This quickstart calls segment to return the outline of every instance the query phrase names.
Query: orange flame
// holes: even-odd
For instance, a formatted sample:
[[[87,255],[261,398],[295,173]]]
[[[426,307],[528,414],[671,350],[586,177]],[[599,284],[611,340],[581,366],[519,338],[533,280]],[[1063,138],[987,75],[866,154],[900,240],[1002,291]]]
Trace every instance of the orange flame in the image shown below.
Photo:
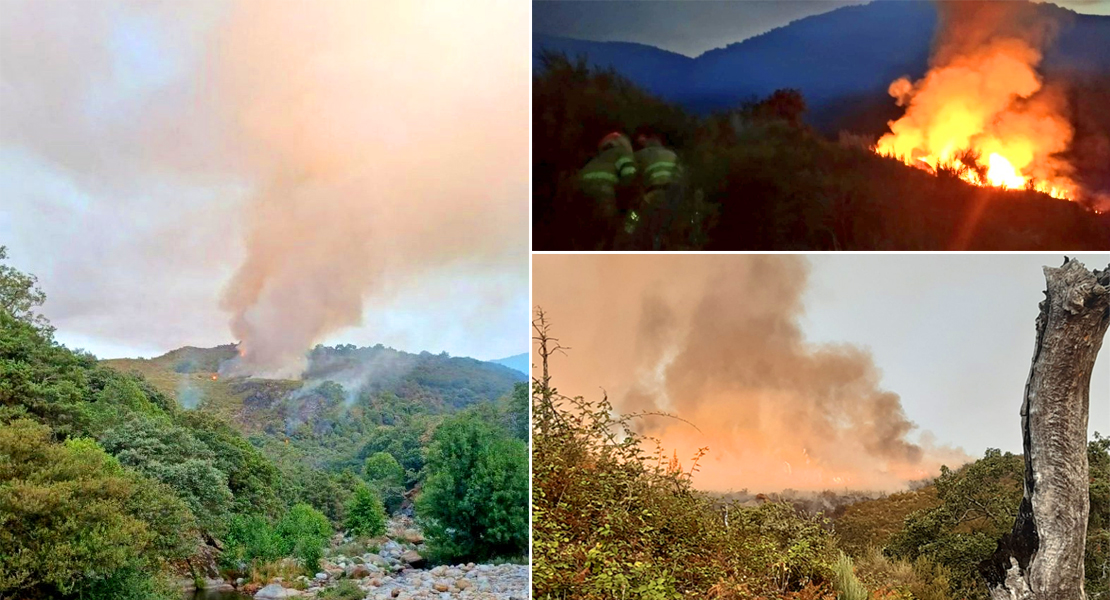
[[[218,374],[212,374],[210,378],[214,381],[218,380]]]
[[[951,13],[945,42],[935,51],[931,70],[915,83],[904,77],[892,82],[888,91],[906,111],[900,118],[889,123],[889,132],[879,139],[874,151],[934,173],[945,168],[973,185],[1013,189],[1033,189],[1061,199],[1072,199],[1079,188],[1069,176],[1072,168],[1058,156],[1069,148],[1074,131],[1061,110],[1064,101],[1051,90],[1044,89],[1037,68],[1042,58],[1037,35],[1012,33],[999,23],[1021,7],[952,3],[941,6]]]

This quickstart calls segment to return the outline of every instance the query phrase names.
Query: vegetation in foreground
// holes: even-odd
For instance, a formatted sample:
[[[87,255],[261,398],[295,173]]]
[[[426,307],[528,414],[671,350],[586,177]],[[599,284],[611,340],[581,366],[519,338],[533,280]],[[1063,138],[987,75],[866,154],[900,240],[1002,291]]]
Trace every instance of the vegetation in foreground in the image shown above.
[[[294,452],[271,437],[247,439],[232,425],[205,410],[187,410],[142,377],[101,364],[91,355],[66,349],[53,339],[53,328],[35,310],[45,299],[34,278],[0,262],[0,597],[27,600],[179,598],[174,580],[184,576],[200,583],[218,575],[266,582],[270,577],[312,576],[334,531],[342,529],[365,536],[379,535],[384,529],[384,498],[418,497],[417,518],[431,530],[456,506],[481,503],[486,519],[443,527],[427,541],[439,560],[463,561],[498,554],[517,558],[525,553],[527,468],[518,424],[527,422],[525,386],[496,403],[480,402],[466,409],[413,418],[400,399],[359,414],[360,419],[381,419],[364,435],[341,435],[309,425]],[[445,485],[434,498],[423,499],[414,489],[435,481],[460,481],[474,474],[460,469],[475,469],[488,484],[472,496],[459,495],[458,489]],[[323,445],[340,439],[348,454]],[[488,548],[472,541],[492,538],[499,542]],[[340,422],[342,401],[328,415]],[[504,451],[489,457],[486,442]],[[342,457],[311,463],[306,457]]]
[[[651,96],[617,73],[590,69],[584,59],[573,63],[560,55],[547,55],[533,79],[533,228],[537,250],[592,250],[612,248],[614,228],[599,214],[596,204],[578,191],[577,172],[594,156],[599,138],[612,131],[659,133],[679,157],[685,176],[667,202],[672,227],[659,236],[659,249],[754,250],[816,250],[1105,249],[1110,235],[1110,214],[1099,215],[1077,202],[1061,201],[1033,191],[984,188],[967,184],[952,172],[930,173],[878,155],[868,147],[875,140],[846,134],[831,142],[804,123],[805,101],[797,90],[781,90],[766,99],[751,102],[727,112],[700,118]],[[1084,155],[1076,164],[1089,165],[1093,160]]]
[[[945,468],[935,480],[918,489],[849,505],[828,514],[813,514],[788,501],[768,501],[755,506],[737,504],[691,488],[691,477],[697,466],[683,472],[663,451],[645,452],[645,441],[630,426],[636,415],[615,416],[610,402],[563,397],[551,384],[545,364],[544,375],[533,384],[533,597],[541,599],[704,598],[723,600],[819,599],[830,600],[986,600],[986,589],[976,566],[994,551],[996,540],[1011,527],[1021,497],[1022,457],[989,449],[983,458],[954,470]],[[1090,600],[1110,599],[1110,440],[1097,435],[1089,445],[1091,507],[1086,552],[1086,590]],[[536,322],[542,348],[547,339],[546,323]]]

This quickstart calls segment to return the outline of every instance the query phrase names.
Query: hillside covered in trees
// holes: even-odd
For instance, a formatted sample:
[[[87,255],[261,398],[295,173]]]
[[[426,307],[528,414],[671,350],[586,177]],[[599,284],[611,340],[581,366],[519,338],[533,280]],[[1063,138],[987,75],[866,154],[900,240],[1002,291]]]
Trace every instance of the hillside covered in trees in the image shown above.
[[[722,495],[695,490],[691,481],[701,455],[685,470],[671,453],[636,433],[636,414],[617,416],[610,401],[563,397],[548,378],[545,372],[533,385],[533,597],[540,599],[571,598],[589,600],[629,597],[657,599],[706,598],[717,600],[987,600],[987,588],[977,566],[993,554],[998,539],[1011,528],[1022,497],[1023,457],[990,449],[970,464],[943,468],[940,476],[891,495],[826,491],[816,494],[781,493]],[[1085,559],[1086,593],[1089,600],[1108,600],[1110,589],[1110,440],[1096,434],[1087,446],[1090,469],[1090,506]]]
[[[804,91],[787,89],[702,117],[651,95],[615,71],[591,67],[585,58],[569,59],[563,54],[545,53],[533,79],[533,229],[535,249],[597,250],[616,247],[615,227],[600,214],[597,204],[579,191],[578,171],[595,155],[599,138],[612,131],[657,134],[677,153],[683,176],[667,198],[667,222],[650,242],[631,246],[643,249],[682,250],[900,250],[1103,249],[1110,239],[1110,214],[1099,214],[1083,203],[1059,200],[1033,190],[1007,190],[970,185],[944,168],[936,175],[871,151],[869,137],[846,134],[833,139],[808,125]],[[1079,109],[1094,115],[1085,101]]]
[[[279,575],[292,587],[311,580],[336,531],[364,550],[383,543],[389,513],[413,515],[423,532],[422,558],[435,563],[522,557],[527,545],[527,390],[509,370],[499,366],[450,368],[455,358],[420,356],[412,359],[413,368],[392,388],[348,391],[336,383],[320,379],[309,391],[301,381],[223,380],[214,372],[229,347],[210,350],[185,349],[146,363],[144,368],[122,369],[56,343],[50,324],[35,311],[44,298],[33,277],[0,263],[0,597],[31,600],[180,598],[180,579],[194,580],[198,588],[222,580],[262,585]],[[315,354],[340,355],[356,349],[317,349]]]

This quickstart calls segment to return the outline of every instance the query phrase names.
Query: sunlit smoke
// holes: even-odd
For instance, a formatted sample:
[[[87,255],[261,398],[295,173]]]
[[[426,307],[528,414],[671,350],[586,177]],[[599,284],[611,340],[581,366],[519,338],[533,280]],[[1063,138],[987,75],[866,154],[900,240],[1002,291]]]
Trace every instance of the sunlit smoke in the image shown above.
[[[176,2],[8,0],[0,20],[0,136],[5,154],[36,186],[12,191],[26,214],[32,188],[40,221],[66,247],[41,246],[60,258],[47,276],[81,293],[50,294],[52,315],[72,315],[100,335],[131,339],[239,341],[244,352],[228,374],[298,376],[306,350],[364,319],[380,328],[405,326],[384,321],[374,308],[396,315],[398,298],[417,297],[429,321],[393,337],[463,336],[486,325],[434,324],[454,311],[458,323],[503,307],[510,272],[515,290],[527,268],[528,113],[530,5],[510,0],[468,2],[383,0]],[[446,279],[456,284],[454,297],[436,297]],[[376,331],[365,331],[362,339],[381,339]],[[227,314],[212,314],[221,301]],[[213,334],[226,321],[231,331]]]
[[[268,181],[249,206],[246,258],[228,286],[223,300],[242,351],[237,373],[296,376],[304,365],[304,352],[327,335],[360,322],[367,293],[382,288],[385,273],[408,278],[452,262],[494,263],[522,250],[519,217],[527,190],[527,57],[518,51],[527,44],[527,9],[512,3],[464,3],[352,2],[252,4],[232,16],[218,47],[216,79],[229,94],[230,115],[243,132],[243,147],[260,178]]]
[[[1056,26],[1035,4],[1027,2],[938,1],[941,23],[928,74],[914,83],[903,77],[890,84],[889,92],[906,111],[902,117],[890,123],[890,132],[880,138],[875,150],[926,170],[951,169],[969,183],[1015,189],[1034,189],[1059,198],[1073,199],[1077,191],[1070,165],[1057,155],[1067,150],[1073,138],[1073,130],[1064,113],[1065,103],[1058,91],[1046,88],[1038,71],[1043,50],[1052,38]]]
[[[640,421],[644,433],[659,439],[667,450],[676,449],[679,457],[692,456],[698,448],[709,446],[694,484],[705,489],[896,489],[913,480],[936,475],[941,464],[959,465],[966,458],[961,451],[934,447],[926,434],[914,439],[915,426],[904,414],[898,394],[880,388],[880,375],[867,351],[850,345],[820,345],[807,342],[800,325],[809,264],[798,256],[546,256],[534,256],[534,302],[550,315],[560,344],[571,347],[567,357],[557,356],[552,366],[556,386],[564,393],[599,396],[603,388],[621,412],[664,410],[691,423],[657,416]]]

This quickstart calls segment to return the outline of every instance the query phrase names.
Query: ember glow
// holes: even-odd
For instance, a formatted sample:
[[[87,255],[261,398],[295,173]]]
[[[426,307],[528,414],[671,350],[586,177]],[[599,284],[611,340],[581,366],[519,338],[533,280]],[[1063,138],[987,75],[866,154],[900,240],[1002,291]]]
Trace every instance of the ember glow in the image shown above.
[[[1071,167],[1057,155],[1068,149],[1074,132],[1063,114],[1064,101],[1054,90],[1046,89],[1037,70],[1052,24],[1044,22],[1032,4],[1017,2],[940,2],[942,29],[929,72],[915,83],[904,77],[892,82],[888,91],[906,111],[902,117],[890,123],[890,131],[879,139],[875,151],[929,171],[950,170],[971,184],[1011,189],[1034,189],[1057,198],[1073,199],[1078,187],[1070,177]]]

